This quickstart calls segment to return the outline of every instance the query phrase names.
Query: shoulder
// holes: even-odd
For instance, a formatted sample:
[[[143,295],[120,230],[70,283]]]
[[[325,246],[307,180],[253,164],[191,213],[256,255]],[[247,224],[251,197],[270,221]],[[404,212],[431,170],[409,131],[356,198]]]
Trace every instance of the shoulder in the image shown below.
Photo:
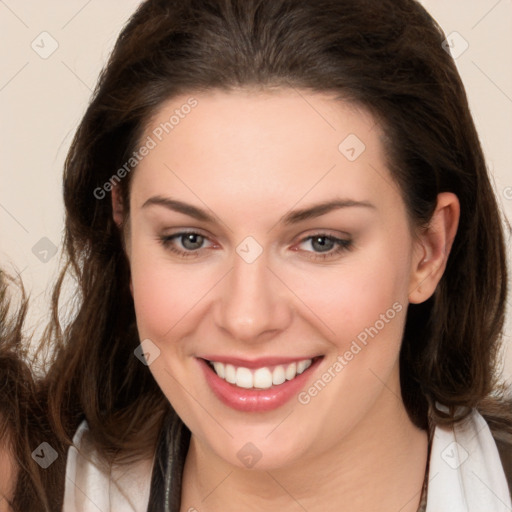
[[[512,499],[510,493],[510,488],[495,438],[486,420],[475,408],[468,416],[451,426],[437,425],[433,432],[429,473],[432,477],[428,481],[427,511],[442,510],[461,511],[466,510],[465,504],[471,504],[471,510],[484,510],[503,511],[512,509]]]
[[[112,510],[127,512],[145,512],[148,506],[153,460],[148,459],[125,465],[108,465],[92,446],[88,425],[84,420],[77,430],[73,439],[73,445],[69,449],[67,457],[63,512],[92,512]]]
[[[510,439],[500,433],[493,432],[493,435],[503,467],[509,488],[511,496],[512,496],[512,439]]]
[[[481,404],[479,410],[488,425],[496,445],[509,487],[512,496],[512,389],[506,391],[505,397],[488,399]]]

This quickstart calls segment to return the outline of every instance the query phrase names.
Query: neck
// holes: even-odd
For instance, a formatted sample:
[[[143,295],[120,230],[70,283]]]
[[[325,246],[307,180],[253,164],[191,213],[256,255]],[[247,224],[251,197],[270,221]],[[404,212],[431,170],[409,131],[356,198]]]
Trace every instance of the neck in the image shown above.
[[[231,512],[242,510],[263,512],[279,510],[285,512],[301,510],[315,511],[335,510],[339,512],[358,510],[378,510],[382,512],[416,512],[419,505],[427,461],[428,437],[426,432],[416,427],[409,419],[402,401],[390,388],[383,388],[382,394],[367,415],[338,444],[327,451],[273,470],[243,469],[233,466],[207,449],[193,435],[184,468],[181,512],[195,511],[208,512],[218,511]]]

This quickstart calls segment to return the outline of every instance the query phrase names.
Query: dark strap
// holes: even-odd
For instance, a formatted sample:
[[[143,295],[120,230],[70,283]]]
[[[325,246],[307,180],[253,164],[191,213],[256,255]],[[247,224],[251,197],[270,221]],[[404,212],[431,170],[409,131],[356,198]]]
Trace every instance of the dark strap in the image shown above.
[[[157,443],[154,463],[151,481],[149,502],[147,512],[164,512],[164,506],[165,472],[168,456],[168,449],[167,434],[170,424],[170,416],[167,416],[162,425]]]
[[[147,512],[180,512],[182,479],[184,465],[190,441],[190,432],[175,412],[171,410],[165,418],[157,444],[155,459],[151,481],[150,497]]]

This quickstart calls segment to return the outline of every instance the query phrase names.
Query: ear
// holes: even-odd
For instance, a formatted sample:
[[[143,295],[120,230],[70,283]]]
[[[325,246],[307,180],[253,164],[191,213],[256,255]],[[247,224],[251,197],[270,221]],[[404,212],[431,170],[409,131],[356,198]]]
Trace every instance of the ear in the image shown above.
[[[125,214],[123,202],[121,196],[120,189],[118,185],[112,186],[111,195],[113,217],[114,221],[120,230],[123,230],[123,226],[124,222]],[[133,286],[131,276],[130,277],[129,288],[133,297]],[[129,260],[129,254],[127,245],[124,243],[125,248],[125,252]],[[124,233],[124,237],[128,236],[127,235],[126,230]],[[126,243],[126,237],[125,240]]]
[[[122,228],[124,217],[124,209],[119,186],[117,184],[112,187],[111,194],[112,207],[113,217],[114,221],[119,228]]]
[[[422,303],[432,296],[444,272],[457,230],[460,216],[460,204],[456,194],[446,192],[438,195],[436,208],[429,224],[423,231],[418,234],[412,262],[409,298],[410,303]]]

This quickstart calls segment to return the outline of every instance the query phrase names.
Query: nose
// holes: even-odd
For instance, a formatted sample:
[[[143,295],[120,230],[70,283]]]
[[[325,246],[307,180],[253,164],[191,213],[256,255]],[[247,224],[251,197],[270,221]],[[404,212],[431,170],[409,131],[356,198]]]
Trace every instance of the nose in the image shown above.
[[[292,318],[291,302],[288,296],[288,291],[269,268],[266,258],[262,256],[252,263],[248,263],[235,254],[233,267],[218,291],[219,295],[217,300],[214,318],[217,326],[234,339],[246,342],[259,342],[266,341],[277,335],[288,327]]]

